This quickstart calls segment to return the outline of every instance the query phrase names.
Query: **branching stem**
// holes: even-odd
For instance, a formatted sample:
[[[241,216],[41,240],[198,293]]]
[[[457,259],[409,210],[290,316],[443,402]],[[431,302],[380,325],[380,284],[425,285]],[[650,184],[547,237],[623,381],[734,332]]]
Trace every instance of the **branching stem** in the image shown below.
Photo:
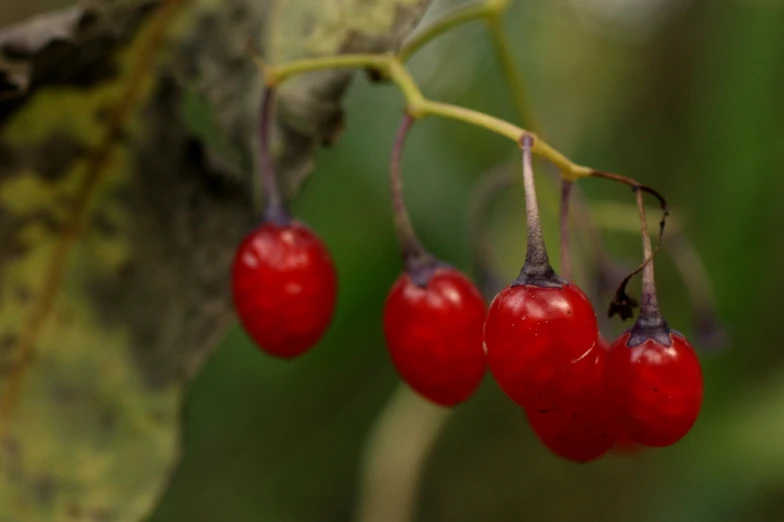
[[[590,176],[594,169],[576,164],[533,133],[504,120],[467,108],[441,102],[429,100],[424,97],[410,73],[397,55],[387,54],[347,54],[298,60],[277,66],[273,66],[257,60],[265,78],[265,82],[268,87],[274,87],[295,75],[317,70],[341,68],[369,68],[389,79],[399,87],[406,101],[406,110],[415,120],[431,116],[438,116],[465,122],[492,131],[518,143],[525,134],[533,138],[532,152],[545,158],[557,166],[567,179],[577,179]]]

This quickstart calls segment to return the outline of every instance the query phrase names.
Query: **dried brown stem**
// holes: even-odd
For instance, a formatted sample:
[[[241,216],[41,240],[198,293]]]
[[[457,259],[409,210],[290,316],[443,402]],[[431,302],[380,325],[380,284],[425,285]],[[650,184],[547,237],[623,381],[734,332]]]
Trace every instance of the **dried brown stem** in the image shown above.
[[[633,186],[640,215],[644,257],[644,261],[634,270],[623,279],[617,290],[608,310],[608,317],[618,314],[623,321],[633,316],[633,308],[640,306],[635,299],[628,295],[626,288],[630,280],[638,273],[643,272],[643,294],[640,316],[647,316],[660,315],[655,287],[653,265],[653,260],[661,247],[666,220],[668,213],[664,199],[657,196],[662,206],[663,214],[660,222],[659,237],[656,248],[652,250],[648,229],[643,197],[643,186]]]

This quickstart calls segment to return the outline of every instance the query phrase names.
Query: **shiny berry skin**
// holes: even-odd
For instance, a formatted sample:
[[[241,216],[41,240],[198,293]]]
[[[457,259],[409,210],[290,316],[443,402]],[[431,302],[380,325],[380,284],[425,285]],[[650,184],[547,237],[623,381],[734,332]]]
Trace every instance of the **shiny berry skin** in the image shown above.
[[[628,347],[631,332],[626,332],[610,347],[605,374],[605,386],[626,433],[630,439],[645,446],[660,447],[671,445],[685,436],[697,419],[703,399],[703,378],[700,364],[694,350],[685,338],[674,332],[669,333],[670,347],[662,344],[654,338],[649,338],[636,346]]]
[[[578,462],[587,462],[601,457],[615,445],[618,437],[618,426],[610,404],[603,395],[603,389],[601,385],[601,378],[606,360],[607,347],[602,345],[602,349],[594,350],[593,357],[596,386],[575,397],[563,400],[563,406],[556,409],[544,409],[526,408],[527,419],[538,439],[552,452],[564,458]]]
[[[544,410],[560,408],[573,397],[597,386],[595,367],[596,352],[601,348],[597,345],[598,331],[595,313],[587,297],[576,285],[568,283],[557,287],[542,287],[531,285],[510,286],[499,293],[491,305],[485,322],[484,335],[488,365],[496,381],[511,399],[521,406]]]
[[[251,232],[241,243],[236,253],[232,270],[232,284],[234,305],[242,325],[247,333],[262,350],[277,357],[290,358],[300,355],[316,344],[328,327],[334,311],[337,291],[337,275],[331,256],[322,242],[309,228],[300,222],[293,221],[283,225],[267,221]]]
[[[401,275],[391,289],[385,304],[383,325],[386,342],[392,361],[401,378],[414,390],[429,400],[444,406],[453,406],[466,400],[478,387],[485,373],[485,360],[482,343],[482,334],[486,308],[485,301],[472,282],[456,269],[440,267],[435,269],[425,288],[417,285],[406,272]]]

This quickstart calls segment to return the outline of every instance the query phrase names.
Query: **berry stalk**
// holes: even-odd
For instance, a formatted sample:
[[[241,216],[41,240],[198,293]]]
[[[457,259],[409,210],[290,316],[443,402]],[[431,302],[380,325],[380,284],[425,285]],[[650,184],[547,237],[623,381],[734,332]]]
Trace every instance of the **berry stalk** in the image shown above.
[[[272,123],[272,114],[275,97],[275,89],[267,87],[264,91],[260,108],[258,152],[259,150],[259,160],[265,199],[263,215],[265,220],[281,225],[288,224],[289,216],[282,197],[275,170],[275,166],[269,149],[270,135],[270,130]]]
[[[649,234],[642,192],[641,190],[636,190],[636,202],[638,207],[641,225],[641,231],[644,259],[649,261],[644,264],[642,271],[642,293],[640,313],[640,317],[645,316],[650,317],[656,315],[661,317],[661,315],[656,292],[653,260],[653,251]]]
[[[437,265],[436,260],[425,251],[416,235],[406,208],[403,192],[401,168],[402,153],[408,133],[415,120],[412,116],[406,113],[401,122],[396,135],[390,162],[390,188],[393,211],[394,226],[400,247],[405,269],[417,285],[425,286]]]
[[[522,152],[523,178],[525,193],[526,216],[527,226],[527,245],[526,258],[520,274],[512,286],[529,285],[543,287],[562,287],[567,281],[556,275],[550,264],[543,237],[536,193],[533,169],[532,152],[534,145],[534,137],[529,134],[524,134],[520,141]]]
[[[644,262],[624,278],[616,290],[615,295],[609,306],[608,317],[612,317],[617,313],[623,321],[633,316],[633,309],[639,306],[638,302],[626,293],[626,288],[630,279],[646,268],[652,261],[660,249],[667,218],[669,211],[666,199],[656,190],[640,183],[633,179],[625,176],[595,170],[591,172],[591,177],[598,177],[622,183],[631,187],[635,193],[643,227],[642,233],[644,245],[647,239],[648,249],[645,253]],[[656,197],[662,210],[662,216],[659,226],[659,240],[655,249],[651,251],[650,246],[650,238],[648,233],[643,200],[643,193],[648,193]],[[658,310],[655,293],[655,286],[653,282],[653,275],[651,271],[647,287],[644,280],[643,285],[644,297],[648,300],[652,300]],[[648,292],[646,297],[645,288],[653,288],[653,293]],[[645,310],[641,309],[641,319]]]
[[[653,339],[663,346],[670,346],[672,342],[669,328],[661,313],[656,291],[653,260],[662,242],[657,245],[655,252],[652,247],[646,217],[642,190],[636,189],[635,194],[640,217],[643,252],[645,260],[641,266],[642,272],[642,292],[639,316],[632,329],[627,345],[633,348],[649,339]]]

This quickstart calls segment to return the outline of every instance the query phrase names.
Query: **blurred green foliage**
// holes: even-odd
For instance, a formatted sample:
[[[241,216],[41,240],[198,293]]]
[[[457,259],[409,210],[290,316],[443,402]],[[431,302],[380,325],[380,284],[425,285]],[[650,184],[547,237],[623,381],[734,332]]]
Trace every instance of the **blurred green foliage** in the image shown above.
[[[784,183],[779,167],[784,157],[784,4],[777,1],[703,0],[665,3],[677,8],[647,33],[629,36],[611,25],[589,24],[566,2],[516,2],[505,20],[547,139],[580,163],[633,176],[667,193],[676,216],[704,258],[715,286],[720,314],[733,340],[727,352],[703,355],[707,395],[702,416],[691,434],[672,448],[619,456],[580,466],[559,460],[536,443],[522,416],[488,378],[480,393],[452,414],[422,477],[417,520],[432,522],[559,521],[719,522],[784,520],[784,356],[780,344],[780,297],[784,291],[784,247],[779,239],[784,217],[779,195]],[[400,270],[387,195],[387,163],[402,104],[393,87],[370,86],[359,74],[346,101],[347,131],[334,148],[320,152],[315,173],[294,205],[295,214],[314,227],[331,247],[341,276],[338,314],[327,336],[311,354],[288,363],[259,354],[236,328],[211,358],[189,394],[183,461],[153,521],[348,521],[355,505],[362,446],[372,422],[398,382],[384,349],[379,322],[386,292]],[[427,120],[415,126],[404,159],[408,205],[424,243],[439,256],[463,269],[470,269],[467,204],[473,182],[495,163],[516,159],[517,151],[502,138],[454,122]],[[514,109],[482,28],[478,24],[461,28],[417,56],[411,66],[429,97],[467,105],[514,121]],[[525,235],[521,189],[500,199],[490,221],[495,254],[510,281],[523,260]],[[657,266],[660,299],[671,326],[690,334],[689,297],[671,263],[663,256]],[[600,180],[580,181],[591,202],[632,200],[628,191]],[[637,236],[609,232],[606,239],[615,257],[637,262],[640,248]],[[545,225],[555,256],[555,189],[540,175]],[[600,314],[607,303],[595,303]]]

